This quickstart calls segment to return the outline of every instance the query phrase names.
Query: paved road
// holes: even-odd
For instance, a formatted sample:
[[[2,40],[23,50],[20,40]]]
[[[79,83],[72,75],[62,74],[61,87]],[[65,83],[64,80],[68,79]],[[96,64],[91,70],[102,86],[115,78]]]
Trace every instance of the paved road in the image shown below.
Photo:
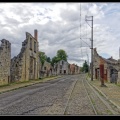
[[[53,105],[56,100],[60,99],[65,95],[67,90],[69,90],[69,87],[74,83],[77,76],[73,76],[71,75],[69,76],[64,76],[63,78],[59,78],[55,80],[52,80],[47,82],[34,85],[23,88],[9,92],[1,94],[0,95],[0,115],[22,115],[27,114],[36,115],[44,114],[46,110],[47,110]],[[64,100],[63,102],[65,102]]]
[[[85,75],[67,75],[60,78],[56,78],[58,79],[53,80],[43,83],[37,84],[23,88],[9,92],[1,94],[0,95],[0,115],[66,115],[64,114],[71,115],[94,115],[96,114],[91,103],[91,101],[87,94],[86,89],[85,91],[85,85],[83,84],[83,80],[85,80]],[[89,91],[93,91],[88,88],[88,86],[86,82],[85,84],[87,85],[86,87]],[[94,95],[94,99],[96,98],[96,101],[99,101],[100,104],[100,101]],[[103,104],[102,110],[104,109],[104,105]],[[107,109],[106,107],[105,105],[105,109]]]

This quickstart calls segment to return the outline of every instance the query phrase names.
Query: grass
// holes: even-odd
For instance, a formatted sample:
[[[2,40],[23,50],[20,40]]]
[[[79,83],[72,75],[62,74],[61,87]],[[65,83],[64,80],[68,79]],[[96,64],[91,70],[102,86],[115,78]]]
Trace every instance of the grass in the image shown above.
[[[13,85],[25,83],[30,83],[34,80],[30,81],[20,81],[16,82],[12,83],[14,82],[8,84],[2,85],[0,85],[0,88]]]
[[[120,87],[120,83],[118,84],[116,85]]]
[[[0,88],[3,87],[9,86],[17,84],[28,83],[34,83],[36,81],[41,81],[48,80],[49,78],[58,78],[58,76],[49,76],[51,77],[47,77],[39,79],[31,80],[23,81],[13,82],[8,84],[2,85],[0,85]],[[50,79],[51,80],[53,79]]]
[[[90,98],[93,105],[96,111],[97,115],[99,114],[99,113],[95,106],[96,105],[94,100],[91,98]]]
[[[107,113],[111,115],[113,115],[113,114],[110,110],[106,110]]]
[[[94,102],[92,98],[91,100],[92,104],[95,105],[95,100]]]
[[[8,86],[10,86],[10,84],[3,84],[5,85],[0,85],[0,88]]]
[[[0,94],[4,92],[11,91],[12,90],[16,90],[16,89],[25,87],[36,84],[42,82],[42,83],[48,81],[48,80],[52,80],[56,78],[60,77],[62,76],[49,76],[51,77],[47,77],[39,79],[32,80],[26,81],[21,81],[8,84],[2,85],[1,84],[0,88],[7,88],[9,86],[14,86],[20,84],[18,85],[23,85],[21,86],[16,86],[15,88],[11,88],[6,90],[1,91]]]
[[[88,73],[86,73],[86,79],[90,78],[90,74]]]

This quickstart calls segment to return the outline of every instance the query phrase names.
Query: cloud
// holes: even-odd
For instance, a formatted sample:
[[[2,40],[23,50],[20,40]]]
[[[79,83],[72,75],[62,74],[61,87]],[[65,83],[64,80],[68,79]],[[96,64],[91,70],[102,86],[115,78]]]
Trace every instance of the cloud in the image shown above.
[[[93,32],[94,30],[93,39],[93,43],[94,47],[96,47],[99,54],[109,55],[116,59],[118,59],[119,40],[120,36],[119,32],[120,30],[120,23],[119,25],[120,17],[120,4],[114,3],[0,3],[0,13],[1,11],[0,18],[0,40],[4,38],[8,40],[12,43],[12,58],[19,53],[22,46],[22,42],[26,39],[25,32],[28,32],[33,35],[34,33],[34,29],[38,29],[39,50],[45,52],[47,56],[53,58],[56,54],[57,50],[63,49],[67,52],[68,56],[68,62],[75,63],[79,65],[83,64],[84,60],[88,60],[87,54],[89,57],[89,62],[91,59],[91,52],[90,48],[91,44],[90,37],[91,39],[91,29],[85,21],[85,15],[89,16],[93,15],[93,25],[94,23]],[[81,13],[80,11],[80,4],[81,5]],[[82,17],[80,19],[80,12]],[[80,27],[80,22],[81,24],[81,30]],[[82,41],[80,38],[81,35]]]

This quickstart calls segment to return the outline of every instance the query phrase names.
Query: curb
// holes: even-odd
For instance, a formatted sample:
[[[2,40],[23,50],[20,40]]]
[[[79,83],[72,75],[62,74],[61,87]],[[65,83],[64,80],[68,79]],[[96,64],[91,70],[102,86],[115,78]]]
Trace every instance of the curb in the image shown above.
[[[95,86],[93,85],[89,82],[89,84],[90,84],[98,91],[111,103],[115,106],[120,110],[120,106],[119,106],[114,102],[107,97],[104,93]],[[87,79],[88,79],[88,78],[87,77]]]

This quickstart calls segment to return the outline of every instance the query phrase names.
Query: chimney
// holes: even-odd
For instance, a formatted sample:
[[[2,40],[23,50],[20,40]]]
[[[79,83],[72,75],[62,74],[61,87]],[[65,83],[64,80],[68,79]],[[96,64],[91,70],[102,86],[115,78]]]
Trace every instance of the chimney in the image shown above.
[[[37,41],[38,39],[38,32],[36,28],[34,31],[34,37]]]

